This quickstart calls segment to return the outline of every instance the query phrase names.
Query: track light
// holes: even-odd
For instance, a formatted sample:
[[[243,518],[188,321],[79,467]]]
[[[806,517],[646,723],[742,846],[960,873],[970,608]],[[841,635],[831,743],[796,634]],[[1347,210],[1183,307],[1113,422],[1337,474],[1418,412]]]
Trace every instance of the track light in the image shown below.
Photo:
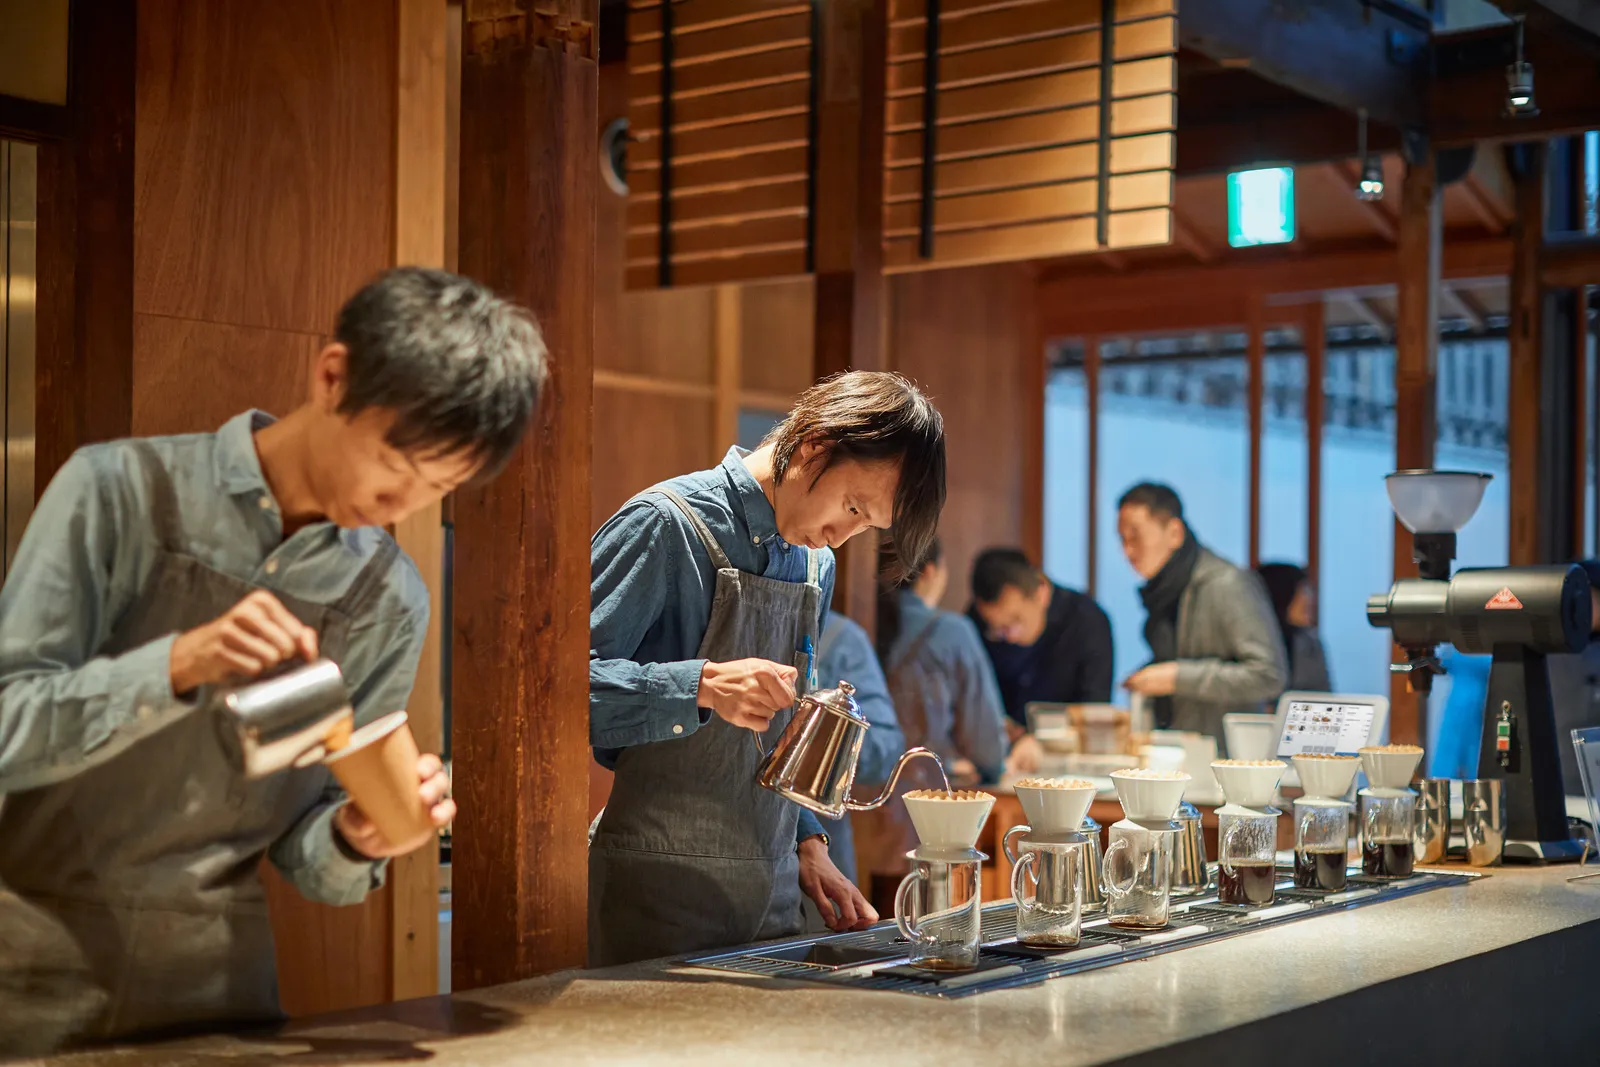
[[[1362,161],[1360,176],[1355,188],[1355,194],[1358,200],[1369,202],[1382,200],[1384,194],[1384,178],[1381,163],[1378,157],[1368,153],[1368,141],[1367,114],[1365,109],[1358,109],[1358,153]]]
[[[1524,20],[1519,15],[1515,21],[1515,61],[1506,68],[1507,91],[1506,104],[1507,113],[1512,116],[1531,116],[1539,113],[1534,94],[1534,69],[1532,64],[1524,60]]]

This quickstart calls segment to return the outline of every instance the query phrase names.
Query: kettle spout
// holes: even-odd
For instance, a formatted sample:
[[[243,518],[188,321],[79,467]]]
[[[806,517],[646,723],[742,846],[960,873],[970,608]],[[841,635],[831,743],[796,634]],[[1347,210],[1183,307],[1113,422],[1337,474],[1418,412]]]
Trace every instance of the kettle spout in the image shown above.
[[[922,756],[932,759],[940,768],[942,776],[944,772],[942,763],[936,753],[926,747],[918,746],[909,749],[901,755],[888,781],[878,797],[868,802],[860,802],[847,798],[845,805],[846,809],[852,811],[870,811],[880,807],[889,800],[906,765],[911,759]]]

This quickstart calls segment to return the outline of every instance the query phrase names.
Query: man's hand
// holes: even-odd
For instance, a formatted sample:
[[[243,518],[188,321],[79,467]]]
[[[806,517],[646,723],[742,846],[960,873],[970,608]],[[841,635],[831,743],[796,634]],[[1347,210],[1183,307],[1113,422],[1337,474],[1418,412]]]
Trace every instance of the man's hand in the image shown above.
[[[853,883],[834,865],[821,836],[812,836],[798,845],[800,887],[816,905],[825,922],[835,932],[862,930],[878,920],[878,914]]]
[[[407,854],[421,847],[434,837],[437,830],[450,824],[456,813],[456,803],[449,798],[450,784],[439,756],[425,753],[418,761],[420,797],[430,814],[433,830],[407,841],[389,842],[367,815],[352,801],[341,806],[334,814],[334,827],[351,849],[362,855],[374,860]]]
[[[1013,773],[1026,775],[1038,772],[1042,760],[1043,750],[1039,741],[1032,734],[1025,734],[1013,744],[1007,759],[1007,769]]]
[[[1124,688],[1132,692],[1158,697],[1171,695],[1175,692],[1178,672],[1178,664],[1175,660],[1148,665],[1131,675],[1123,684]]]
[[[970,760],[963,757],[957,757],[950,762],[947,771],[948,778],[952,788],[966,789],[977,786],[981,780],[981,776],[975,764]]]
[[[178,636],[173,645],[169,667],[174,694],[189,694],[199,687],[254,677],[298,655],[312,662],[318,657],[317,633],[298,619],[270,593],[257,589],[216,619]]]
[[[707,663],[703,668],[697,696],[698,706],[708,708],[730,724],[760,733],[766,731],[775,713],[793,704],[796,698],[797,669],[759,658],[750,658],[723,663]]]

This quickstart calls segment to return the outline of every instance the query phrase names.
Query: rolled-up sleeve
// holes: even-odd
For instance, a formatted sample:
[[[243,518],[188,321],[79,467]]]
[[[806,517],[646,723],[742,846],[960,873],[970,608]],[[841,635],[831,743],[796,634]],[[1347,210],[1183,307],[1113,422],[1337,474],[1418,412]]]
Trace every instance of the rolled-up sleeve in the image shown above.
[[[705,659],[640,664],[634,658],[646,634],[659,618],[668,601],[673,554],[666,545],[666,517],[643,500],[621,510],[596,535],[591,546],[590,739],[595,748],[614,749],[687,736],[710,719],[711,711],[698,707],[698,692]]]
[[[106,488],[89,453],[78,452],[62,467],[42,496],[27,527],[0,597],[0,795],[61,782],[107,760],[194,710],[192,703],[177,700],[170,685],[171,634],[114,656],[93,654],[104,644],[113,622],[126,607],[127,590],[139,588],[136,539],[119,535],[118,496]]]

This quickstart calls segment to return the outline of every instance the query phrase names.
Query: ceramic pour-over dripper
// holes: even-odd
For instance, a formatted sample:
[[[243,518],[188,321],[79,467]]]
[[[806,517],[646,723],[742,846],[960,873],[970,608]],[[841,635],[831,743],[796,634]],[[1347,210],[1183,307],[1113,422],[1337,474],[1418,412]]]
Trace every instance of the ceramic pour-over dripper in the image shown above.
[[[986,792],[958,790],[950,793],[935,789],[910,791],[902,797],[921,845],[933,849],[973,849],[994,803],[994,797]]]
[[[1343,798],[1349,790],[1362,761],[1355,756],[1315,756],[1297,755],[1292,757],[1296,771],[1306,797],[1333,799]]]
[[[1112,772],[1111,776],[1126,818],[1136,823],[1166,823],[1173,820],[1191,776],[1181,772],[1138,769],[1123,769]]]
[[[1229,804],[1252,809],[1271,808],[1276,795],[1278,784],[1287,767],[1281,760],[1215,760],[1210,766]]]
[[[1015,791],[1023,809],[1026,820],[1033,833],[1054,835],[1079,832],[1097,791],[1093,782],[1081,780],[1030,778],[1017,782]]]
[[[1396,744],[1361,748],[1360,753],[1370,787],[1382,789],[1407,789],[1424,751],[1420,746]]]

